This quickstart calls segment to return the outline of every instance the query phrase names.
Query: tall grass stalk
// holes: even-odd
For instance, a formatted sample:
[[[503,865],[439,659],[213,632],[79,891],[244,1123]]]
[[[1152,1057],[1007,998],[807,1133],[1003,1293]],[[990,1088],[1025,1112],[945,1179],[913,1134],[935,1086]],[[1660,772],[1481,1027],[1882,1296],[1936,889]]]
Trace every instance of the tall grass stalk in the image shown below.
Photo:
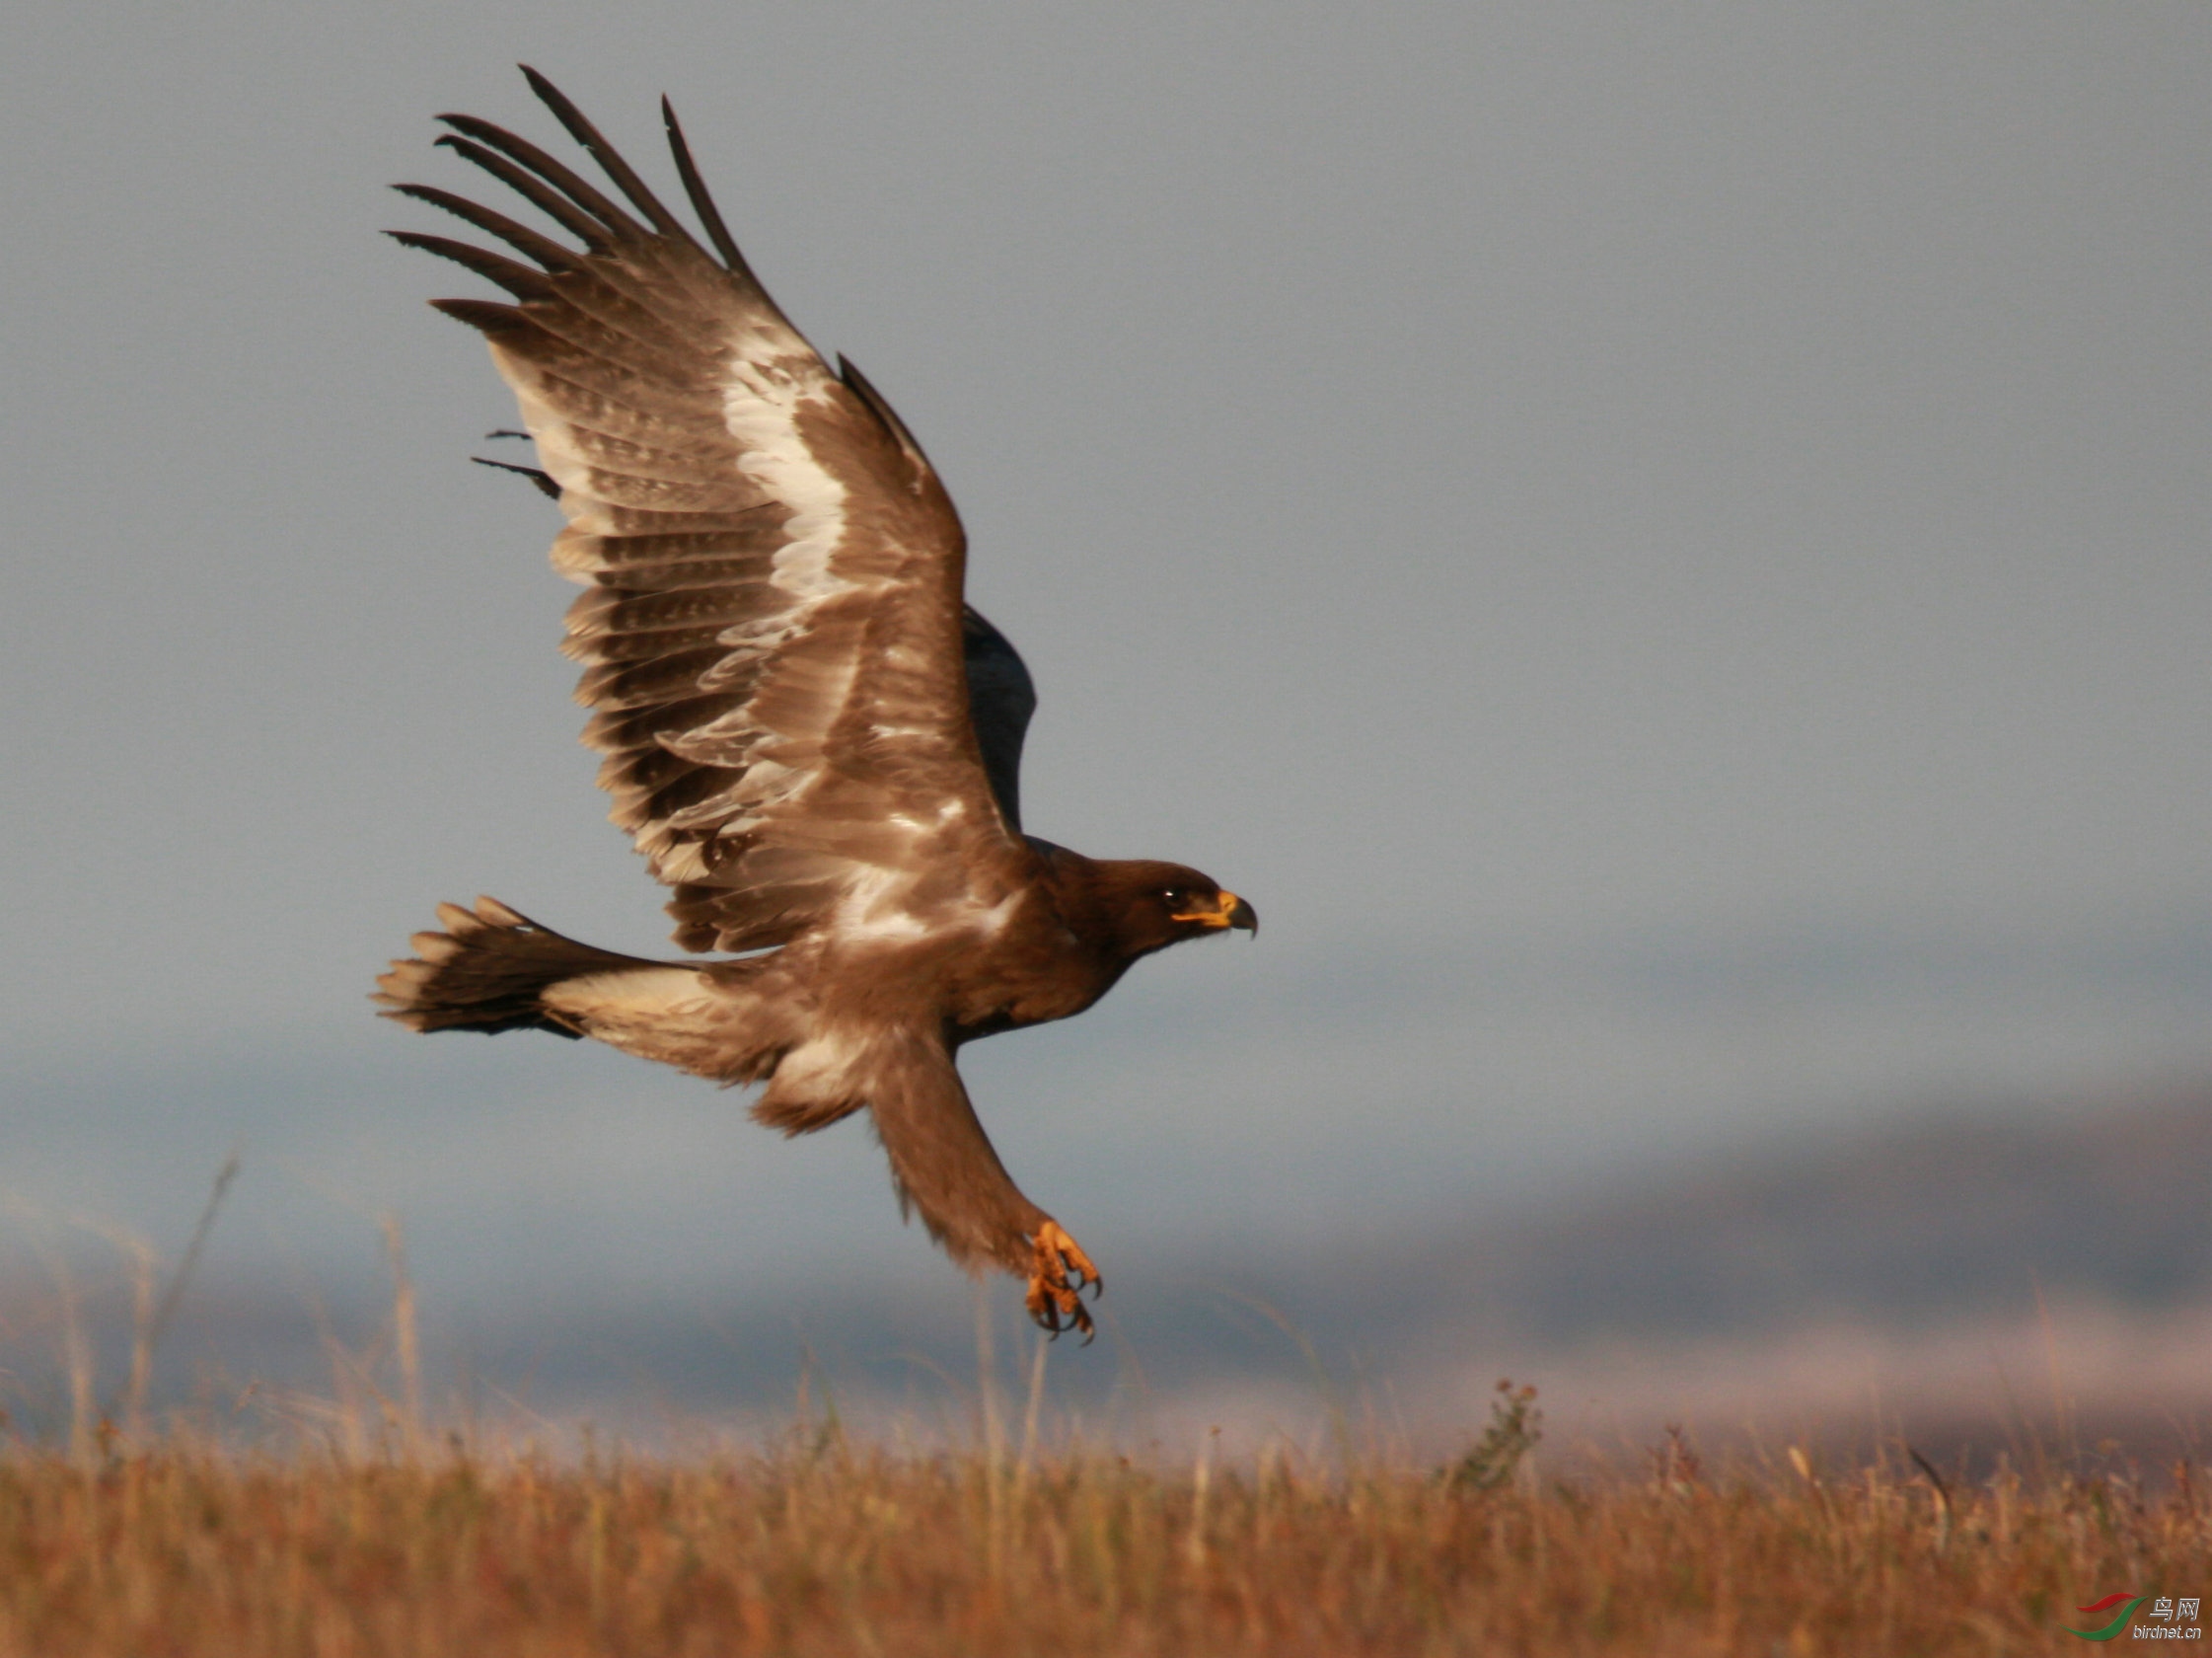
[[[1026,1488],[1036,1458],[1051,1336],[1039,1330],[1032,1335],[1032,1355],[1017,1472],[1017,1484]]]
[[[109,1235],[127,1262],[132,1296],[131,1342],[128,1374],[124,1387],[120,1411],[123,1433],[134,1442],[143,1442],[149,1431],[145,1408],[151,1384],[155,1344],[156,1278],[159,1258],[144,1240],[116,1231]]]
[[[403,1441],[412,1450],[420,1441],[424,1421],[417,1313],[414,1288],[408,1272],[401,1220],[396,1213],[387,1211],[379,1219],[393,1284],[392,1325],[395,1354],[401,1378],[401,1419],[398,1425]]]

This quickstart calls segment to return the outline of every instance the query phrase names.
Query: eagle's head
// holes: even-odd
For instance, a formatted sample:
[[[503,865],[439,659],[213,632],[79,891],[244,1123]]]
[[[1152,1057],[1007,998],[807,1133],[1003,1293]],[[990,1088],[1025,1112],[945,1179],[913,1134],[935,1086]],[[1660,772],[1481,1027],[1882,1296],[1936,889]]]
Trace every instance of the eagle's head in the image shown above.
[[[1150,953],[1181,941],[1238,929],[1257,935],[1257,917],[1251,905],[1205,874],[1186,866],[1153,861],[1113,861],[1098,864],[1100,889],[1124,948],[1131,957]]]

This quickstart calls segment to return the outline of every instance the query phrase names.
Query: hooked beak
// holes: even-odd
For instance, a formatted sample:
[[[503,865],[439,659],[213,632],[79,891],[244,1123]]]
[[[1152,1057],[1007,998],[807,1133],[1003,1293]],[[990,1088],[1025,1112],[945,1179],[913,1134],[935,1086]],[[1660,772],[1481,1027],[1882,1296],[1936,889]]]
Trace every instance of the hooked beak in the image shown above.
[[[1200,922],[1210,927],[1222,930],[1241,929],[1257,937],[1257,914],[1249,903],[1231,892],[1221,891],[1215,907],[1175,915],[1172,920],[1188,922]]]

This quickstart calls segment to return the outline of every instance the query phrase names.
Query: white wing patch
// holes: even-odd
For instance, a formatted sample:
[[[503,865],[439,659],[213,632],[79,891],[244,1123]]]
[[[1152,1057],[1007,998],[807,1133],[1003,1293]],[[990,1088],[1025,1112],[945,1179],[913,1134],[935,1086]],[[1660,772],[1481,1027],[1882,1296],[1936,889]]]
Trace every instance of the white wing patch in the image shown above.
[[[759,331],[742,331],[732,359],[722,412],[728,429],[741,448],[738,469],[758,483],[769,497],[782,501],[793,512],[784,529],[789,540],[774,557],[774,583],[807,605],[851,587],[833,573],[830,562],[845,535],[848,490],[805,446],[796,429],[800,404],[822,401],[829,379],[812,353],[753,360],[745,352]]]
[[[714,690],[718,677],[776,651],[807,629],[817,607],[860,586],[837,574],[833,561],[846,538],[848,490],[805,446],[797,425],[803,405],[826,402],[832,384],[812,353],[753,357],[772,343],[760,329],[736,330],[722,408],[724,423],[738,447],[737,469],[790,511],[769,579],[793,601],[783,612],[730,628],[718,638],[731,655],[701,679],[701,690]],[[746,769],[724,791],[667,817],[667,827],[682,833],[710,828],[725,836],[743,835],[769,809],[793,798],[815,780],[822,746],[851,694],[859,664],[850,654],[831,667],[803,702],[806,722],[786,728],[768,727],[750,703],[693,731],[661,737],[661,746],[681,757],[725,763],[734,750],[748,755]],[[701,879],[707,871],[702,848],[681,845],[662,861],[665,877]]]
[[[911,872],[879,867],[866,873],[849,884],[830,919],[831,934],[841,943],[913,942],[927,937],[933,929],[910,905],[916,884]]]
[[[914,942],[963,932],[979,943],[997,934],[1006,925],[1021,894],[1016,889],[989,905],[967,896],[942,902],[925,911],[915,904],[921,882],[915,874],[898,868],[876,868],[849,883],[830,919],[829,932],[838,944]]]

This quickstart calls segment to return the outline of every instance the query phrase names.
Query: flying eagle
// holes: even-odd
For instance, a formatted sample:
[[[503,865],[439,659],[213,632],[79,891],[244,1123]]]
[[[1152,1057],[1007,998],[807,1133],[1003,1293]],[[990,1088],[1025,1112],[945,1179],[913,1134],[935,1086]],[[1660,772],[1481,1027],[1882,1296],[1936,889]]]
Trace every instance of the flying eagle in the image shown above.
[[[967,1041],[1082,1013],[1141,957],[1183,940],[1257,926],[1252,906],[1192,867],[1158,861],[1097,861],[1021,832],[1016,774],[1035,693],[1020,655],[963,597],[965,533],[938,476],[897,414],[848,360],[834,374],[764,291],[729,236],[665,99],[662,110],[676,171],[712,251],[699,242],[561,93],[527,67],[528,83],[627,202],[627,209],[534,144],[484,120],[445,114],[440,142],[520,195],[580,247],[438,188],[399,186],[523,256],[406,231],[396,239],[489,277],[513,302],[446,298],[435,308],[483,333],[537,449],[536,477],[567,518],[551,551],[555,570],[587,588],[567,613],[565,652],[585,665],[578,692],[617,822],[672,891],[677,944],[720,959],[667,962],[621,955],[564,938],[492,899],[438,907],[440,924],[378,980],[385,1015],[420,1031],[538,1029],[596,1040],[726,1085],[766,1083],[752,1115],[793,1136],[866,1109],[888,1157],[899,1200],[961,1264],[1026,1276],[1028,1312],[1047,1329],[1093,1329],[1077,1292],[1102,1284],[1093,1260],[1003,1169],[954,1065]]]

